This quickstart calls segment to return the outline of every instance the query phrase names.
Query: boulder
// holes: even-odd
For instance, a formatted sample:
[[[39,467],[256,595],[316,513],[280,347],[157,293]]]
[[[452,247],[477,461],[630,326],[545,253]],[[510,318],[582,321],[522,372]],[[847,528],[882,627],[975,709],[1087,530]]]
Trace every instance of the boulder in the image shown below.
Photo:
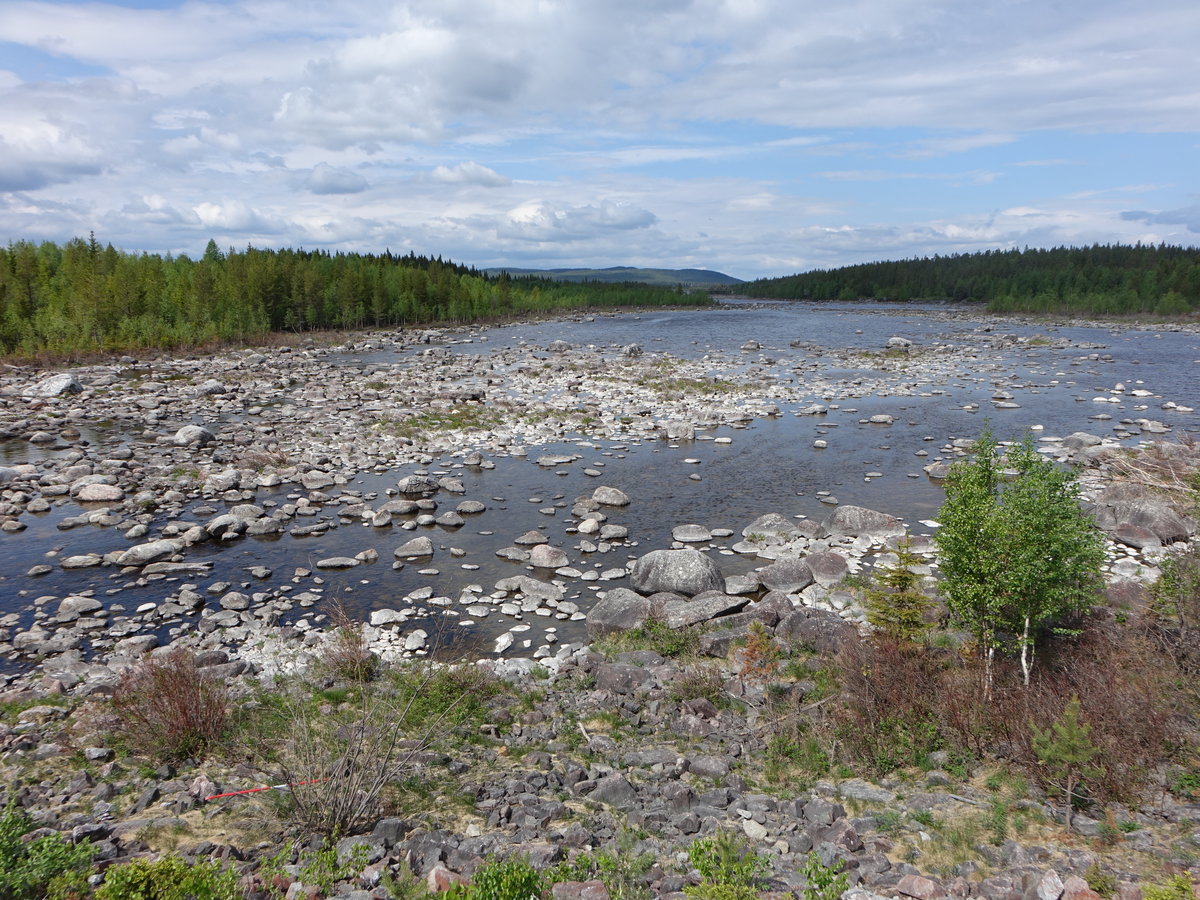
[[[762,584],[770,590],[788,594],[798,592],[814,582],[814,574],[812,568],[804,561],[796,559],[781,559],[757,571],[757,576]]]
[[[587,628],[589,637],[597,637],[607,634],[626,631],[642,625],[651,614],[651,603],[649,599],[625,588],[615,588],[607,592],[587,614]]]
[[[638,559],[633,565],[630,574],[631,584],[635,590],[648,594],[663,591],[675,592],[688,596],[694,596],[705,591],[720,591],[724,585],[724,580],[717,566],[709,557],[695,550],[683,549],[679,550],[655,550]]]
[[[593,491],[592,499],[603,505],[621,507],[627,506],[632,502],[627,494],[619,489],[608,486],[600,486]]]
[[[415,538],[395,549],[394,553],[395,559],[408,559],[432,556],[434,552],[434,547],[430,538],[422,536]]]
[[[748,598],[731,596],[720,591],[710,591],[698,595],[692,599],[670,601],[663,606],[662,615],[668,627],[672,629],[678,629],[708,621],[720,616],[735,612],[748,604]]]
[[[398,489],[401,494],[410,495],[422,494],[435,492],[439,488],[438,479],[425,475],[409,475],[399,480]]]
[[[697,543],[706,542],[712,539],[712,535],[710,531],[703,526],[694,524],[679,525],[672,529],[672,536],[673,540],[683,543]]]
[[[776,637],[791,644],[811,647],[815,651],[824,655],[831,655],[839,651],[846,642],[853,640],[858,636],[856,628],[836,613],[830,610],[807,608],[799,608],[782,618],[775,630]]]
[[[548,544],[538,544],[531,549],[529,560],[530,564],[536,568],[556,569],[568,566],[570,562],[565,552]]]
[[[121,502],[124,498],[124,492],[119,486],[100,483],[92,483],[81,487],[75,495],[76,499],[81,502]]]
[[[83,387],[73,374],[67,373],[62,373],[57,375],[50,376],[41,380],[29,388],[25,395],[34,397],[51,398],[67,394],[82,393]]]
[[[172,555],[180,551],[183,546],[183,542],[176,539],[160,539],[133,546],[124,552],[117,558],[117,566],[141,566]]]
[[[904,535],[905,527],[900,520],[888,514],[866,508],[849,505],[837,507],[825,520],[823,526],[826,533],[830,535],[841,535],[855,537],[864,535],[875,539]]]
[[[215,440],[214,434],[205,427],[193,424],[183,426],[176,432],[172,439],[174,445],[183,447],[195,445],[200,446],[206,446]]]
[[[842,581],[850,572],[846,561],[839,553],[829,551],[811,554],[803,560],[808,566],[816,583],[823,587],[829,587]]]

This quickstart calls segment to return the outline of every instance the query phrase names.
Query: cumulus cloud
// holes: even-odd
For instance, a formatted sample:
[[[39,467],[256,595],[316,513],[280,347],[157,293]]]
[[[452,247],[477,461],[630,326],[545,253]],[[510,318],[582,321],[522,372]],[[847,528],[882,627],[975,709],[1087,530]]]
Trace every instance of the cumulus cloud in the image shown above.
[[[238,200],[226,199],[220,203],[202,202],[193,207],[193,211],[204,227],[226,233],[269,234],[277,234],[285,230],[283,223]]]
[[[452,167],[441,165],[436,166],[428,176],[431,181],[446,184],[456,184],[473,185],[483,187],[503,187],[511,184],[511,179],[504,176],[490,168],[473,161],[467,161]]]
[[[607,200],[598,205],[567,207],[557,207],[546,201],[531,201],[510,211],[498,225],[497,233],[500,237],[539,242],[558,242],[587,240],[596,236],[648,227],[658,220],[649,210]]]
[[[304,182],[305,188],[312,193],[321,195],[334,194],[351,194],[363,192],[368,186],[367,180],[361,175],[351,170],[343,168],[336,168],[326,163],[321,163],[314,167]]]

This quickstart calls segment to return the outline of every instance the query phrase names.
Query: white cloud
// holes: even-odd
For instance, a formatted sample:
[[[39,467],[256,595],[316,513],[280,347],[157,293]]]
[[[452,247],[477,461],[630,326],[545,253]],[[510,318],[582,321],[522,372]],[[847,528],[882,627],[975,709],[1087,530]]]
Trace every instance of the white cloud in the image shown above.
[[[471,185],[483,187],[503,187],[511,184],[511,179],[485,166],[473,161],[467,161],[452,167],[441,165],[436,166],[429,174],[429,180],[444,184],[454,184]]]
[[[312,169],[304,183],[304,187],[313,194],[351,194],[363,192],[369,186],[365,177],[358,173],[344,168],[336,168],[324,163],[320,163]]]
[[[510,211],[497,226],[497,236],[525,241],[551,242],[587,240],[603,234],[646,228],[658,220],[651,212],[632,206],[607,200],[596,206],[557,207],[546,201],[530,201]]]

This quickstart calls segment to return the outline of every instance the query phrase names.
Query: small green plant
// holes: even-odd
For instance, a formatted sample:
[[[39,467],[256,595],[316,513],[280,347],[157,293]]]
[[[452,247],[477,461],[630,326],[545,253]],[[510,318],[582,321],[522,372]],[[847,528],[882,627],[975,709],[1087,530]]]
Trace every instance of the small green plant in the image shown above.
[[[701,838],[692,844],[688,852],[689,862],[702,876],[702,884],[685,888],[686,894],[698,900],[752,900],[763,883],[769,870],[768,861],[731,832],[721,831],[708,838]]]
[[[353,621],[342,603],[336,602],[331,613],[333,630],[323,650],[320,662],[321,667],[333,678],[353,682],[366,682],[376,677],[380,670],[380,660],[369,648],[358,624]]]
[[[1117,884],[1115,877],[1101,870],[1098,863],[1094,863],[1084,872],[1084,879],[1091,890],[1103,897],[1110,898],[1115,894]]]
[[[448,900],[529,900],[541,897],[547,888],[543,875],[535,869],[526,858],[516,856],[505,859],[492,860],[481,866],[467,886],[456,886],[446,893]]]
[[[650,618],[641,625],[627,631],[607,636],[593,643],[594,648],[608,656],[624,652],[640,650],[652,650],[667,658],[692,657],[696,655],[699,643],[699,632],[691,628],[673,629],[660,619]]]
[[[806,884],[803,893],[804,900],[837,900],[848,887],[848,877],[823,864],[819,856],[815,852],[809,854],[803,869]]]
[[[932,811],[925,809],[917,809],[911,811],[909,815],[916,822],[926,828],[936,828],[936,823]]]
[[[566,881],[578,881],[599,880],[604,884],[612,900],[645,900],[651,895],[645,880],[645,874],[655,863],[655,856],[648,852],[637,854],[626,852],[611,853],[606,851],[599,851],[593,854],[581,854],[573,860],[564,862],[545,873],[547,883],[551,885]]]
[[[992,798],[986,818],[986,822],[989,833],[990,842],[995,846],[1000,846],[1008,838],[1009,824],[1009,811],[1006,803],[1001,798]]]
[[[242,893],[238,887],[238,873],[231,869],[222,869],[216,861],[189,863],[177,856],[169,855],[154,861],[139,859],[113,866],[106,871],[104,882],[96,891],[96,900],[241,900]]]
[[[1143,887],[1143,900],[1195,900],[1194,884],[1187,874],[1178,874],[1171,877],[1167,881]]]
[[[1032,747],[1042,765],[1046,767],[1051,781],[1063,791],[1065,824],[1070,831],[1073,806],[1078,796],[1078,788],[1084,781],[1100,774],[1100,769],[1090,764],[1100,751],[1090,740],[1090,726],[1081,721],[1080,698],[1072,697],[1068,702],[1061,717],[1045,730],[1032,726],[1033,734]]]
[[[0,898],[7,900],[60,900],[86,891],[86,878],[92,861],[92,849],[89,844],[73,845],[59,834],[45,835],[26,842],[21,839],[34,829],[34,823],[11,799],[0,815]]]

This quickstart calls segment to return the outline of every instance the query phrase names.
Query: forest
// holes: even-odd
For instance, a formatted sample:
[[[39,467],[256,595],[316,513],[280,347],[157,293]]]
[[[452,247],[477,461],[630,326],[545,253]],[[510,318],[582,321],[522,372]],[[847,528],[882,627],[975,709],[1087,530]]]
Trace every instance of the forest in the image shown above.
[[[1061,247],[1050,249],[997,250],[864,264],[754,281],[738,286],[737,291],[753,297],[814,300],[981,301],[993,312],[1187,315],[1200,309],[1200,249],[1171,246],[1099,244],[1088,247]]]
[[[709,303],[707,294],[687,295],[679,288],[638,284],[565,283],[537,277],[492,276],[442,259],[413,255],[347,253],[300,249],[223,251],[211,240],[201,258],[126,253],[99,243],[94,236],[65,243],[17,241],[0,250],[0,354],[21,356],[197,346],[215,342],[256,340],[274,332],[471,322],[569,308]]]

